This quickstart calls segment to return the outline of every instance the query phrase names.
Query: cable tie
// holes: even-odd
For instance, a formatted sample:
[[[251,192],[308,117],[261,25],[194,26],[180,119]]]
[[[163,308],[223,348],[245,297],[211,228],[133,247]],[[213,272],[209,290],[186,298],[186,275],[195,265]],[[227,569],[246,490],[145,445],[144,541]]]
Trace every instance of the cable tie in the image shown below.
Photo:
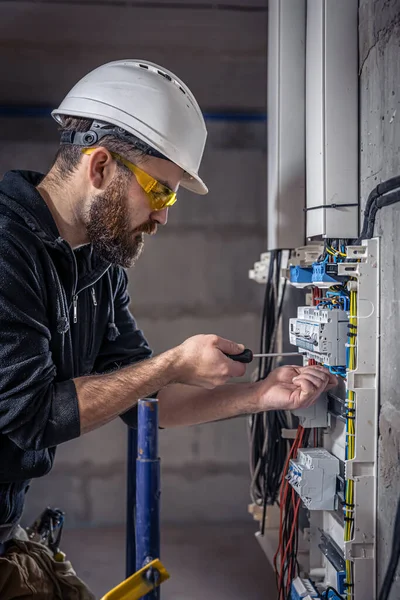
[[[351,203],[337,204],[333,203],[333,204],[320,205],[311,207],[307,207],[302,210],[306,212],[313,210],[324,209],[324,210],[328,209],[332,209],[343,208],[359,206],[359,204],[357,203]]]

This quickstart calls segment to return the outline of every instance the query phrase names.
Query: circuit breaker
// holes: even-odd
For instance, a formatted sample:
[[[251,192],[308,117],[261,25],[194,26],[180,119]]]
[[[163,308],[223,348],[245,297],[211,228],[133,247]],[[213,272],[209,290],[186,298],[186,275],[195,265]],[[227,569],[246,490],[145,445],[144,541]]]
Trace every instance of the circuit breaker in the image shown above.
[[[336,502],[336,480],[339,473],[339,460],[323,448],[308,448],[306,449],[300,449],[296,460],[291,459],[289,465],[289,469],[287,477],[290,484],[299,495],[306,507],[310,510],[334,510]]]
[[[298,311],[297,318],[290,319],[289,323],[290,343],[298,347],[299,351],[309,359],[313,359],[320,363],[330,366],[346,366],[346,345],[349,321],[347,312],[341,309],[323,309],[307,307],[298,307]]]

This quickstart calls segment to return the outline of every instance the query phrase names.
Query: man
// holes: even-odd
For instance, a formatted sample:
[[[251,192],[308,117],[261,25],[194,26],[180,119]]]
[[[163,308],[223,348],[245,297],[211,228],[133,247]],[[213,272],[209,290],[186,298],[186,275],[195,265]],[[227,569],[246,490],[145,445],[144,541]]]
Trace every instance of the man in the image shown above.
[[[245,366],[228,358],[225,353],[238,354],[244,346],[213,335],[194,336],[177,347],[155,357],[129,311],[126,268],[133,266],[141,252],[144,234],[155,234],[159,225],[166,225],[169,207],[174,204],[179,185],[201,195],[208,192],[198,173],[207,134],[200,108],[188,87],[169,71],[145,61],[126,60],[103,65],[86,76],[70,92],[53,115],[61,126],[61,145],[53,165],[47,174],[13,171],[6,174],[0,185],[0,338],[0,543],[10,539],[20,518],[29,481],[51,470],[56,446],[101,426],[120,415],[129,426],[135,426],[137,399],[157,394],[161,427],[188,425],[273,409],[291,409],[310,405],[320,393],[336,384],[336,379],[323,369],[317,367],[276,369],[264,382],[224,385],[233,377],[244,376]]]

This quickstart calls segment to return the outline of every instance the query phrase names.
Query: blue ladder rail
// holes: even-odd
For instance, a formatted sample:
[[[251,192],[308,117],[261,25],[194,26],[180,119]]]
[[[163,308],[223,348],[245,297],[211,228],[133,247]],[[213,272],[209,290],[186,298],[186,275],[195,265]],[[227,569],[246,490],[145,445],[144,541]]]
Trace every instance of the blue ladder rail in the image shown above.
[[[134,429],[129,431],[128,446],[128,503],[127,526],[127,576],[141,569],[147,564],[155,559],[160,558],[160,460],[158,454],[158,400],[154,399],[139,400],[138,407],[137,450],[135,447],[136,437]],[[147,600],[160,600],[160,587],[158,587],[144,597]],[[133,456],[137,455],[135,470]],[[133,540],[137,540],[134,548]]]

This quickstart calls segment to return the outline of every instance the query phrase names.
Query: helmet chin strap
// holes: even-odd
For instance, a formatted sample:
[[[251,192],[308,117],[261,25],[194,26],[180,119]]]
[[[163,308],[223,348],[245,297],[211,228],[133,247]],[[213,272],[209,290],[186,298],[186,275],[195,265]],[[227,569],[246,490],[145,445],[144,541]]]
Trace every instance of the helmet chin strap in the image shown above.
[[[96,146],[103,137],[110,135],[130,144],[140,151],[149,156],[170,161],[171,160],[135,136],[126,132],[123,128],[117,127],[101,121],[93,121],[90,130],[85,132],[73,131],[65,131],[61,134],[60,145],[65,145],[69,144],[84,147]]]

